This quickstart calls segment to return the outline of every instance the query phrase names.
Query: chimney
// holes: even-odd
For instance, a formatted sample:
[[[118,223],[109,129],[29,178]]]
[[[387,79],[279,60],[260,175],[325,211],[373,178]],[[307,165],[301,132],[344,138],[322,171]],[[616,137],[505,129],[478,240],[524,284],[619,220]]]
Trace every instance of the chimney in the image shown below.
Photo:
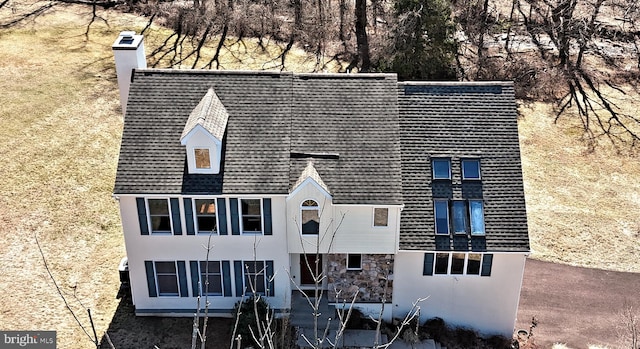
[[[132,31],[123,31],[115,41],[112,46],[114,54],[117,77],[120,94],[120,98],[123,115],[126,113],[126,108],[133,69],[143,69],[147,67],[143,40],[143,35],[137,35]]]

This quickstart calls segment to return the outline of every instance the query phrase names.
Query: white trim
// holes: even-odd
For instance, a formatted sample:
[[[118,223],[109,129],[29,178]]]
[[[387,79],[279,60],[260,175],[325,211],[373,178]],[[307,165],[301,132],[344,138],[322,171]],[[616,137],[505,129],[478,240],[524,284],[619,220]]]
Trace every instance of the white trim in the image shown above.
[[[464,251],[425,251],[424,253],[434,253],[432,275],[421,275],[425,276],[448,277],[481,277],[484,258],[485,255],[496,255],[496,253],[488,252]],[[481,255],[481,257],[478,272],[477,274],[468,274],[468,263],[470,254],[477,254]],[[453,274],[452,271],[453,254],[464,254],[463,273],[459,274]],[[436,274],[437,254],[448,254],[447,263],[447,272],[443,274],[437,273]],[[489,278],[491,276],[482,276],[485,278]],[[493,269],[493,260],[491,267]],[[408,252],[415,252],[413,251],[405,251]]]
[[[329,193],[319,184],[313,179],[313,178],[309,177],[304,180],[292,191],[288,194],[286,199],[287,201],[294,197],[300,190],[308,184],[310,183],[324,195],[327,199],[332,200],[332,197],[330,193]]]
[[[200,124],[196,124],[181,140],[181,145],[187,145],[191,137],[198,132],[201,132],[210,139],[217,144],[221,144],[221,140],[219,140],[214,136],[205,128]]]

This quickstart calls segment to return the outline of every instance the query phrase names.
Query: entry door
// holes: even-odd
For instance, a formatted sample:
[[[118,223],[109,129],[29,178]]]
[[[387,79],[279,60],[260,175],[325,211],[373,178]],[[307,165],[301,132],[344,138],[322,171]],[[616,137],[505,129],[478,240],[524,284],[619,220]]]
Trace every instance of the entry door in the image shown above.
[[[318,273],[322,273],[323,269],[322,260],[322,255],[310,254],[306,255],[302,254],[300,257],[301,284],[302,285],[315,285],[313,275],[318,269]],[[316,268],[316,258],[318,263]]]

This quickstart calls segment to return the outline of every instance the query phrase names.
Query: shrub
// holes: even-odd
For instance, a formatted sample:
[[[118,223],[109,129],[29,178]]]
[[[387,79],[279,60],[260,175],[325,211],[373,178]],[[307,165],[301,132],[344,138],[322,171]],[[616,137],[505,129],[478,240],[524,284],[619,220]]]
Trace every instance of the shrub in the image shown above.
[[[254,340],[252,334],[252,330],[256,337],[258,336],[258,319],[263,330],[267,321],[267,315],[269,311],[269,307],[266,301],[260,297],[256,300],[253,296],[235,304],[233,314],[235,319],[237,319],[237,327],[235,331],[236,338],[241,335],[241,344],[243,348],[254,346],[260,346]]]

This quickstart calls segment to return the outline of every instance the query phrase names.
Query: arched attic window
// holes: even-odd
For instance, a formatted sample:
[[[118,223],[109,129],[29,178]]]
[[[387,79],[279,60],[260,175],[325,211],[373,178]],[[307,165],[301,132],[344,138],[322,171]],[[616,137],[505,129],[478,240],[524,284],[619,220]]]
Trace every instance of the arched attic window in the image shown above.
[[[301,230],[302,234],[309,235],[315,235],[319,234],[319,210],[318,203],[313,200],[305,200],[301,206]]]

